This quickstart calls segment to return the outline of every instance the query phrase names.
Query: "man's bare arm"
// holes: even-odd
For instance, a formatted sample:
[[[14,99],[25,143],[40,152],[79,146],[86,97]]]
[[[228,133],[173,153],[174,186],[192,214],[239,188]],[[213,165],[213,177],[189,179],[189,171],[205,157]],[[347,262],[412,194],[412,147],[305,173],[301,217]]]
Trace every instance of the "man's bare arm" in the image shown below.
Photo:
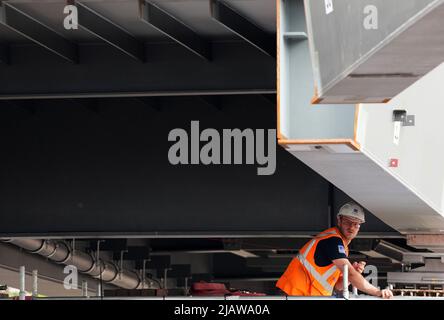
[[[386,289],[387,290],[380,290],[369,283],[353,266],[348,259],[342,258],[340,259],[333,260],[333,263],[343,272],[345,264],[348,266],[348,274],[350,283],[358,289],[370,295],[375,296],[386,298],[391,298],[393,295],[391,291]],[[338,285],[334,287],[338,290],[343,290],[342,281],[338,281]]]
[[[355,262],[352,264],[353,268],[359,272],[361,274],[364,272],[366,264],[366,262],[362,261],[358,261],[360,262]],[[341,275],[338,280],[335,286],[335,290],[340,291],[344,290],[343,289],[343,276]],[[350,281],[348,283],[350,286]]]

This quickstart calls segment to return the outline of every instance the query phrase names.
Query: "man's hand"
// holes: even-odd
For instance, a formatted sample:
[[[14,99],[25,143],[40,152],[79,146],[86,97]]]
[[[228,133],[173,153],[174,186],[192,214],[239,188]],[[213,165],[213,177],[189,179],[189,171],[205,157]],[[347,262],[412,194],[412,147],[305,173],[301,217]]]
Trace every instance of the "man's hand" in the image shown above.
[[[391,290],[389,289],[382,289],[384,290],[380,290],[380,294],[378,296],[383,298],[384,299],[389,299],[393,297],[393,294]]]
[[[365,268],[366,262],[362,261],[358,262],[354,262],[353,265],[354,269],[360,273],[361,274],[363,273]]]

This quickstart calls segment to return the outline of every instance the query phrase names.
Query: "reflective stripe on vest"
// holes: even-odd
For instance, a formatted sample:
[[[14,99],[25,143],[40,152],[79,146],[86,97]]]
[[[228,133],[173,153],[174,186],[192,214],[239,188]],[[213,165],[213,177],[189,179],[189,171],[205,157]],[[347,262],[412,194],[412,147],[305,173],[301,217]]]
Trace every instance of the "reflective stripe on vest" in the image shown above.
[[[299,253],[296,257],[318,283],[320,283],[325,290],[329,292],[332,292],[334,288],[328,281],[329,277],[339,269],[334,265],[331,267],[322,275],[317,271],[315,266],[310,263],[307,259],[307,257],[310,252],[315,244],[320,238],[331,235],[339,235],[337,231],[333,229],[333,231],[326,232],[319,234],[313,239],[310,242],[303,254]]]
[[[315,261],[315,252],[317,244],[321,241],[335,236],[343,239],[346,254],[348,257],[348,246],[337,228],[330,228],[317,235],[309,241],[300,249],[298,254],[275,285],[289,295],[302,295],[307,296],[312,295],[316,296],[320,295],[325,296],[331,295],[338,280],[341,273],[339,269],[332,263],[324,267],[317,265]]]
[[[333,291],[333,286],[328,283],[328,279],[337,269],[338,268],[334,265],[330,268],[322,275],[320,275],[316,269],[303,255],[299,254],[298,253],[297,258],[301,263],[313,277],[317,281],[321,284],[326,291],[331,292]],[[306,251],[309,252],[309,250]]]
[[[323,237],[328,235],[337,234],[337,232],[335,231],[330,231],[328,232],[322,233],[317,235],[316,238]]]

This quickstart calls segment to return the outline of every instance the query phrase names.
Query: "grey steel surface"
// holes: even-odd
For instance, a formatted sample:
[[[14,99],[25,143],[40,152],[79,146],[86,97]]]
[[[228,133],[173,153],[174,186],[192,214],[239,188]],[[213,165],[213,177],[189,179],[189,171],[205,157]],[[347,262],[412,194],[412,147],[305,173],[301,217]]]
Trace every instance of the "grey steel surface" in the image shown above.
[[[305,0],[309,35],[317,95],[320,103],[382,102],[393,97],[425,74],[444,61],[444,45],[442,38],[444,27],[441,22],[444,17],[443,0],[339,0],[333,1],[333,11],[327,15],[324,0]],[[370,4],[378,9],[378,29],[366,29],[363,24],[366,17],[363,9]]]
[[[280,52],[279,56],[280,106],[280,126],[281,134],[290,140],[295,139],[299,140],[352,139],[354,135],[354,124],[355,110],[354,106],[345,105],[313,106],[311,102],[315,89],[310,55],[309,42],[306,37],[306,23],[304,13],[304,0],[282,0],[280,16]]]
[[[442,216],[414,193],[366,155],[362,153],[334,154],[324,150],[320,150],[316,152],[292,152],[292,154],[315,170],[329,181],[334,181],[336,186],[352,197],[376,216],[396,230],[405,234],[439,234],[443,228],[444,222]]]

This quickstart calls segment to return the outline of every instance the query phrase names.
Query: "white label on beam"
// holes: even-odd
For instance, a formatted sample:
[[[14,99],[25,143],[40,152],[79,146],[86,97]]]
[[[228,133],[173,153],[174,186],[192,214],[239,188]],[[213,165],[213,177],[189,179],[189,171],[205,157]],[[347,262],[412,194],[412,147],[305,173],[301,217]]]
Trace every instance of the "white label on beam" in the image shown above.
[[[332,11],[333,13],[333,0],[325,0],[325,5],[326,13],[327,15],[331,13]]]

